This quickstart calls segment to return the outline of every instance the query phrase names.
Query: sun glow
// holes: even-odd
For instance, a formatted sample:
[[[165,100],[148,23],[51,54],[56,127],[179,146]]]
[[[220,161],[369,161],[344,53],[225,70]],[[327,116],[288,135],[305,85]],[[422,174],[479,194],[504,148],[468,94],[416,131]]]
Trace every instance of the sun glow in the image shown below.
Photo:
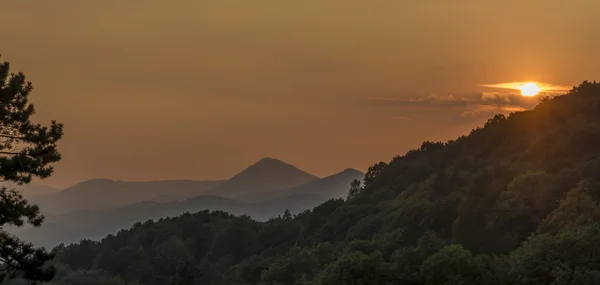
[[[520,86],[519,89],[521,91],[521,95],[528,97],[530,97],[538,95],[542,90],[537,84],[532,82],[528,82]]]
[[[520,91],[521,96],[528,97],[533,97],[539,95],[540,93],[547,94],[559,94],[568,91],[572,87],[568,86],[555,85],[537,82],[529,81],[527,82],[514,82],[506,83],[492,84],[480,85],[487,88],[502,89],[511,89],[516,91]]]

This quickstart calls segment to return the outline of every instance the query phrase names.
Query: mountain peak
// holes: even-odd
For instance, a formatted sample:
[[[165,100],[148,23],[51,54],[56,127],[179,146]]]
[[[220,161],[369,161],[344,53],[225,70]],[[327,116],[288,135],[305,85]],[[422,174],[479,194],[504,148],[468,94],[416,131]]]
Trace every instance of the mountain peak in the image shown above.
[[[227,197],[234,197],[250,193],[277,190],[300,185],[318,180],[319,178],[306,172],[301,170],[294,166],[277,159],[269,157],[265,157],[242,171],[221,185],[215,188],[210,194],[219,195]]]
[[[365,174],[353,168],[348,168],[344,170],[323,178],[300,185],[276,190],[271,192],[255,193],[246,194],[236,198],[251,202],[272,200],[276,198],[293,195],[315,194],[321,196],[324,200],[334,198],[344,198],[347,196],[350,185],[353,180],[362,180]]]
[[[264,157],[254,164],[254,165],[269,164],[288,164],[280,160],[275,158],[269,157]]]
[[[360,174],[358,175],[363,175],[365,174],[360,171],[353,168],[348,168],[346,169],[345,169],[339,173],[337,174],[349,174],[353,175]]]

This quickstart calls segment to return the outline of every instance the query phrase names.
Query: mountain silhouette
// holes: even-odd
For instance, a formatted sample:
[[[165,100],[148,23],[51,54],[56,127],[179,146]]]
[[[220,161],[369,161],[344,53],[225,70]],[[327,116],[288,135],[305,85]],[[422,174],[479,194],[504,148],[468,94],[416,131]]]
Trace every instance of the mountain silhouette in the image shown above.
[[[272,200],[292,195],[303,194],[315,194],[324,198],[324,201],[333,198],[345,198],[347,195],[350,187],[350,183],[355,179],[360,180],[364,177],[364,173],[354,169],[349,168],[341,172],[311,182],[296,186],[277,190],[246,194],[238,197],[239,200],[249,202],[256,202]]]
[[[49,196],[55,194],[62,190],[52,187],[43,185],[35,184],[18,185],[14,183],[9,183],[5,182],[5,183],[0,184],[0,186],[4,186],[8,188],[13,188],[19,190],[25,198],[29,200],[34,199],[39,199],[37,200],[43,199],[43,197]]]
[[[346,198],[352,180],[361,179],[365,174],[353,169],[348,169],[322,179],[307,173],[289,164],[273,158],[264,158],[244,170],[227,181],[195,181],[181,180],[138,182],[127,182],[104,179],[94,179],[82,182],[50,196],[45,196],[43,200],[38,202],[48,214],[43,227],[11,229],[11,231],[26,240],[47,246],[54,246],[60,243],[76,242],[84,238],[94,239],[130,227],[136,222],[176,216],[189,212],[193,213],[204,210],[218,210],[238,215],[245,214],[257,220],[265,220],[282,214],[286,209],[293,213],[299,213],[315,206],[331,198]]]
[[[62,214],[83,210],[97,210],[128,205],[143,201],[152,200],[160,202],[171,202],[205,194],[232,198],[251,193],[267,192],[292,187],[319,180],[320,179],[278,159],[270,158],[264,158],[226,181],[216,180],[212,181],[174,180],[136,182],[130,181],[119,181],[107,179],[93,179],[81,182],[63,190],[58,190],[43,186],[29,186],[23,187],[23,192],[30,202],[39,205],[45,215]]]
[[[280,160],[265,157],[226,181],[202,181],[176,180],[141,182],[128,182],[105,179],[93,179],[79,183],[62,191],[45,196],[35,203],[40,204],[47,217],[43,227],[39,228],[24,227],[16,229],[10,228],[11,232],[26,240],[45,246],[54,246],[60,243],[77,242],[83,238],[94,239],[131,227],[136,222],[177,216],[189,212],[193,213],[204,210],[222,211],[238,215],[245,214],[257,220],[262,221],[282,214],[286,209],[293,213],[300,213],[332,198],[346,198],[352,180],[364,178],[364,174],[354,169],[348,169],[324,178],[318,178]]]
[[[205,194],[233,198],[256,193],[267,192],[297,186],[319,180],[319,178],[282,161],[277,159],[267,157],[262,159],[254,164],[248,167],[236,175],[207,192]]]
[[[93,179],[79,183],[61,191],[53,193],[50,195],[34,196],[30,198],[31,202],[39,205],[43,212],[55,214],[66,213],[81,210],[96,210],[113,207],[126,205],[156,198],[162,201],[171,201],[199,195],[203,193],[207,190],[221,183],[223,181],[203,181],[181,180],[173,180],[138,182],[122,181],[117,181],[106,179]]]

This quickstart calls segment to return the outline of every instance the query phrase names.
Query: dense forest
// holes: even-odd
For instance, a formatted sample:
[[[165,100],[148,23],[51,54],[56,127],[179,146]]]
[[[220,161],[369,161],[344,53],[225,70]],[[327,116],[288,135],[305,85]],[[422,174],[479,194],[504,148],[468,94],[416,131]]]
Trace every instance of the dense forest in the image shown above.
[[[600,284],[600,209],[597,202],[600,198],[600,83],[586,81],[564,95],[542,98],[535,109],[491,117],[483,127],[474,129],[469,134],[447,142],[425,142],[417,149],[370,167],[361,183],[352,183],[347,199],[333,199],[295,216],[287,212],[266,222],[257,222],[246,216],[235,216],[222,212],[203,211],[165,219],[137,223],[131,228],[109,236],[98,242],[86,240],[67,246],[61,245],[52,250],[56,274],[51,284],[145,284],[150,285],[183,284],[245,285],[436,284]],[[24,281],[14,280],[4,284],[25,284]]]

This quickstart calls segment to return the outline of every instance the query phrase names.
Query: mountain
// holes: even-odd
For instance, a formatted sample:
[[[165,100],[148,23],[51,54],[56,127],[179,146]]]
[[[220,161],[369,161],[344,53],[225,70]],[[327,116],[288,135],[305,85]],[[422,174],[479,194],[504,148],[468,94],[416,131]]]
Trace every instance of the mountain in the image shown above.
[[[55,249],[56,260],[64,269],[55,284],[70,284],[75,277],[82,284],[93,284],[99,277],[114,280],[114,284],[166,284],[170,277],[180,274],[174,261],[188,260],[187,267],[201,272],[195,280],[197,284],[325,285],[346,284],[469,284],[599,284],[600,255],[595,254],[600,246],[600,115],[600,83],[585,81],[565,95],[542,99],[534,109],[490,118],[484,125],[457,139],[445,142],[427,142],[403,155],[371,166],[365,175],[364,185],[350,194],[347,200],[332,199],[296,216],[286,215],[263,222],[221,212],[203,211],[162,220],[141,223],[97,242],[88,241]]]
[[[156,196],[151,200],[133,203],[129,205],[98,209],[81,209],[71,212],[48,216],[43,227],[34,229],[28,228],[11,229],[11,232],[26,240],[45,246],[52,247],[62,243],[73,243],[85,238],[90,239],[98,239],[108,234],[130,227],[137,222],[155,219],[177,216],[187,212],[196,212],[204,210],[217,210],[239,215],[244,214],[261,221],[283,214],[286,209],[293,213],[298,213],[311,208],[331,198],[346,198],[351,180],[364,178],[363,173],[353,169],[347,169],[339,173],[320,179],[315,180],[295,187],[290,187],[273,191],[247,193],[247,199],[235,199],[211,195],[202,195],[185,198],[169,195],[162,195]],[[266,177],[262,171],[274,171],[274,167],[284,167],[285,173],[289,173],[290,166],[274,160],[262,160],[257,165],[251,166],[247,172],[243,172],[236,176],[248,181],[259,173]],[[161,193],[160,183],[156,182],[152,184],[138,184],[148,186],[144,193],[149,197]],[[116,189],[114,181],[106,180],[95,180],[90,183],[101,189]],[[93,188],[84,184],[70,190],[74,193],[86,193]],[[281,185],[289,185],[282,180]],[[275,175],[283,173],[275,171]],[[130,192],[133,187],[128,187]]]
[[[325,198],[323,201],[334,198],[346,198],[350,185],[353,180],[362,180],[364,173],[354,169],[346,169],[346,170],[324,178],[311,182],[297,186],[278,190],[246,194],[238,197],[239,200],[249,202],[255,202],[271,200],[293,195],[302,194],[315,194]]]
[[[187,212],[193,213],[205,210],[217,210],[239,215],[245,214],[257,220],[262,221],[283,214],[286,209],[295,214],[311,208],[327,200],[319,195],[311,194],[297,194],[266,201],[255,203],[248,203],[222,197],[206,195],[191,198],[176,202],[162,203],[151,201],[147,201],[121,207],[91,211],[78,211],[48,218],[41,228],[12,228],[11,232],[23,239],[45,247],[54,247],[61,243],[69,244],[85,239],[99,239],[107,235],[132,226],[137,222],[142,222],[151,219],[157,220],[164,218],[178,216]]]
[[[29,185],[20,186],[16,186],[17,189],[21,189],[21,192],[26,199],[42,199],[45,197],[58,193],[60,189],[48,186],[43,185],[31,184],[27,184]]]
[[[17,185],[16,183],[3,182],[5,183],[0,183],[0,186],[5,186],[5,187],[18,189],[23,195],[27,199],[31,199],[37,197],[41,197],[54,194],[60,191],[60,189],[48,186],[36,184]]]
[[[147,200],[158,199],[162,201],[173,201],[202,194],[206,191],[222,183],[222,181],[206,181],[174,180],[139,182],[117,181],[105,179],[94,179],[79,183],[61,191],[48,195],[31,197],[30,202],[39,205],[43,213],[59,214],[82,210],[96,210],[113,207],[122,206]]]
[[[119,181],[104,179],[93,179],[79,183],[61,191],[45,191],[49,194],[37,195],[43,191],[36,189],[24,191],[26,198],[31,202],[40,206],[45,215],[64,214],[81,210],[97,210],[128,205],[143,201],[171,202],[200,195],[210,195],[234,198],[240,195],[245,195],[253,193],[262,193],[301,185],[319,180],[319,178],[305,172],[289,164],[273,158],[264,158],[226,181],[204,181],[182,180],[149,181],[145,182]],[[278,195],[274,199],[282,196]]]
[[[264,158],[245,169],[225,182],[206,192],[206,194],[232,198],[253,194],[272,191],[301,185],[312,182],[317,181],[319,178],[303,171],[295,167],[280,160],[272,158]]]

